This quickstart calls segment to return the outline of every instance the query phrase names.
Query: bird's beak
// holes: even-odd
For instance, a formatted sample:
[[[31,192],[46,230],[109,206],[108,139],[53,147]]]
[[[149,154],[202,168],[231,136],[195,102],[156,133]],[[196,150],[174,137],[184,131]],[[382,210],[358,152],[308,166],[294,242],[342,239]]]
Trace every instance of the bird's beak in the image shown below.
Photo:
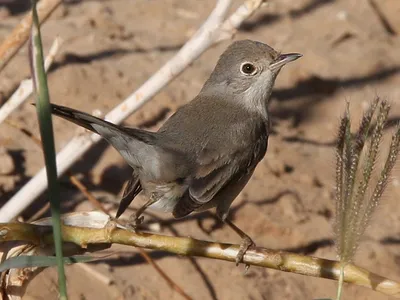
[[[286,54],[283,54],[279,55],[275,62],[270,65],[270,69],[273,70],[279,69],[288,63],[296,60],[301,57],[302,57],[302,54],[296,53],[290,53]]]

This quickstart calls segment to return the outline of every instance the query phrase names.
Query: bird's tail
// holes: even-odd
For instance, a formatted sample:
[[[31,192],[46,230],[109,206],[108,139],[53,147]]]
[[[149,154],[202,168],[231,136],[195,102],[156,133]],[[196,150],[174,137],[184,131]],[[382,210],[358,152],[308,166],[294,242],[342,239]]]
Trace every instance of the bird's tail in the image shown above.
[[[80,111],[66,107],[53,104],[51,104],[51,113],[74,123],[100,135],[117,150],[132,167],[140,167],[141,163],[141,157],[146,153],[154,149],[153,146],[156,142],[156,133],[150,132],[135,128],[130,128],[116,125],[101,119]]]
[[[118,126],[116,125],[101,119],[80,111],[70,108],[59,105],[51,104],[51,113],[58,116],[63,118],[78,125],[87,129],[95,133],[99,133],[93,126],[94,123],[100,126],[113,127],[118,130]]]

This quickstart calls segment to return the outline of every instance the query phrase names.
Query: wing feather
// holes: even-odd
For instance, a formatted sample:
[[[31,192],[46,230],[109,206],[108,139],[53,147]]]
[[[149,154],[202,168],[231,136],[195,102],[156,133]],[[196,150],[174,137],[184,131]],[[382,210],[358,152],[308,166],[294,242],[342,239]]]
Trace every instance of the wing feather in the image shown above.
[[[236,181],[242,176],[252,173],[257,164],[262,158],[266,152],[268,135],[265,135],[258,139],[252,147],[238,147],[235,152],[228,152],[223,155],[215,151],[205,150],[198,158],[198,169],[192,178],[187,192],[174,207],[173,215],[178,218],[186,216],[195,210],[211,201],[219,192],[231,182]]]
[[[142,189],[139,178],[135,171],[134,171],[131,178],[128,182],[124,190],[124,192],[116,214],[116,218],[119,218],[125,211],[132,202],[137,195],[142,191]]]

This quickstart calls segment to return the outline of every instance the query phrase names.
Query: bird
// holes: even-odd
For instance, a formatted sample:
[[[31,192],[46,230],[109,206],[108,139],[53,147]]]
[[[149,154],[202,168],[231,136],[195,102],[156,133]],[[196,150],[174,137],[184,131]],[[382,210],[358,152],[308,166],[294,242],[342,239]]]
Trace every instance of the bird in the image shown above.
[[[276,78],[283,66],[302,57],[299,53],[281,54],[265,43],[251,40],[240,40],[232,43],[220,56],[214,69],[197,96],[193,100],[182,106],[155,132],[114,124],[86,113],[67,107],[51,104],[52,113],[98,134],[116,149],[133,170],[131,178],[127,182],[116,216],[120,217],[139,193],[143,192],[148,201],[130,217],[130,224],[134,230],[143,220],[142,213],[148,208],[170,213],[176,218],[182,218],[193,213],[215,208],[217,216],[234,230],[242,239],[236,259],[236,264],[242,263],[245,252],[256,243],[227,217],[232,203],[248,182],[258,164],[266,154],[271,121],[268,110],[268,105]]]

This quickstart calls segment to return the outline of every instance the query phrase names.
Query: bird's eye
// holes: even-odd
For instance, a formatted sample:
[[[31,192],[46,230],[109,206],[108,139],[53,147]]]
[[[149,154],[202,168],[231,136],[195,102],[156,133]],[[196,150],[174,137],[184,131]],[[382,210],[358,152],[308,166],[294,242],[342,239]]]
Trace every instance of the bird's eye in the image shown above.
[[[241,72],[246,75],[254,75],[257,71],[256,67],[252,64],[247,62],[241,65]]]

